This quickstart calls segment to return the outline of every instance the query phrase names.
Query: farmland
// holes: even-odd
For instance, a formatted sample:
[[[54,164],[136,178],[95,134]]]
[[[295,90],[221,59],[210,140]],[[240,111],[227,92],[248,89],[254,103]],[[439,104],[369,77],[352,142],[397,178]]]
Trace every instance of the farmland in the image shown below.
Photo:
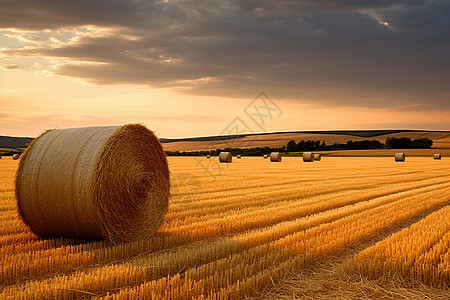
[[[349,141],[376,140],[383,143],[390,137],[399,138],[406,137],[411,139],[428,138],[434,141],[433,146],[439,149],[442,154],[450,155],[450,132],[446,131],[437,132],[435,131],[407,131],[391,132],[387,133],[383,131],[363,131],[353,131],[342,132],[338,131],[320,132],[301,132],[252,134],[235,137],[228,141],[224,136],[176,139],[163,139],[164,150],[175,151],[213,150],[219,148],[235,148],[260,147],[280,147],[285,146],[288,141],[293,140],[299,142],[302,140],[318,140],[326,142],[327,146],[336,143],[345,143]],[[405,154],[417,156],[427,156],[435,150],[429,149],[407,149]],[[364,155],[386,155],[386,151],[380,152],[370,151]],[[343,151],[331,151],[332,154],[339,154]],[[341,154],[349,154],[347,150]]]
[[[9,299],[76,298],[101,297],[108,299],[156,299],[195,299],[294,298],[325,299],[331,295],[357,299],[364,298],[422,298],[446,299],[450,298],[450,234],[450,161],[447,157],[437,162],[430,157],[408,157],[404,163],[395,163],[392,157],[324,157],[321,162],[303,163],[299,158],[287,157],[280,163],[272,163],[259,157],[245,157],[230,164],[219,164],[217,158],[169,157],[169,164],[172,175],[172,196],[168,213],[156,236],[151,239],[113,245],[105,241],[90,241],[67,238],[40,240],[18,219],[14,197],[13,177],[18,162],[5,157],[0,162],[0,245],[1,259],[0,280],[2,288],[1,298]],[[342,288],[330,287],[334,284],[341,284]]]

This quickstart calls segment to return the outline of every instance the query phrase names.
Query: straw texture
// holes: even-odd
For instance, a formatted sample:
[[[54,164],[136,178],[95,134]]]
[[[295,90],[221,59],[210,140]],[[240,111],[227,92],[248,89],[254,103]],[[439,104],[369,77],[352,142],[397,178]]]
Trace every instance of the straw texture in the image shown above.
[[[395,161],[397,162],[401,162],[405,161],[405,153],[396,153],[395,156]]]
[[[15,160],[19,159],[20,158],[20,154],[13,154],[12,159]]]
[[[168,207],[170,184],[170,176],[167,161],[161,145],[153,133],[142,125],[132,124],[123,126],[78,128],[47,131],[32,142],[21,159],[15,181],[15,189],[19,214],[26,224],[37,234],[42,237],[72,237],[90,239],[107,239],[113,242],[129,241],[152,236],[162,222]]]
[[[270,161],[273,162],[281,162],[282,158],[282,156],[280,152],[272,152],[270,155]]]
[[[439,160],[441,159],[441,154],[434,154],[434,159]]]
[[[231,152],[220,152],[219,157],[220,164],[221,163],[231,163],[232,161],[232,156]]]
[[[321,161],[321,154],[317,153],[315,153],[314,156],[314,160],[317,161]]]
[[[304,152],[303,155],[303,161],[306,162],[314,162],[315,154],[312,152]]]

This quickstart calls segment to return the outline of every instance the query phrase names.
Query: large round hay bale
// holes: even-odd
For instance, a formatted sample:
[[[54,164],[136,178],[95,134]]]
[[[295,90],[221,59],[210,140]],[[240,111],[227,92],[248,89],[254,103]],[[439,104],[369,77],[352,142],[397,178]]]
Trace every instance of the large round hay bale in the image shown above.
[[[405,160],[405,153],[396,153],[395,156],[395,161],[398,162],[404,162]]]
[[[14,160],[18,160],[20,158],[20,154],[16,154],[18,153],[14,154],[13,153],[12,158]]]
[[[24,153],[19,165],[15,181],[15,190],[19,213],[24,222],[37,234],[42,237],[72,237],[90,239],[107,239],[113,242],[128,241],[149,237],[153,235],[162,222],[167,211],[170,191],[170,175],[166,157],[158,138],[146,127],[136,124],[122,126],[94,127],[52,130],[46,132],[33,141]]]
[[[264,159],[267,159],[268,157],[267,153],[266,155],[265,153],[263,156]]]
[[[231,152],[220,152],[219,157],[220,164],[221,163],[231,163],[232,161],[232,156]]]
[[[314,160],[317,161],[321,161],[321,154],[317,153],[315,153],[314,156]]]
[[[434,159],[439,160],[441,159],[441,154],[434,154]]]
[[[314,158],[315,156],[313,152],[304,152],[303,155],[303,161],[306,162],[314,162]]]
[[[279,152],[272,152],[270,155],[270,161],[273,162],[281,162],[282,158],[282,154]]]

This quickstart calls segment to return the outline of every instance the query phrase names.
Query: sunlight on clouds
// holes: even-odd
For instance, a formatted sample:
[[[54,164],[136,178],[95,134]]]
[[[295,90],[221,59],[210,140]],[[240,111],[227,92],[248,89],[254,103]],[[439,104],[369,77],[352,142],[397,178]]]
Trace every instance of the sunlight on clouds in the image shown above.
[[[132,122],[151,122],[151,127],[166,137],[219,134],[263,90],[276,100],[285,113],[267,127],[267,131],[364,128],[401,127],[405,124],[428,124],[430,129],[442,128],[448,121],[448,83],[449,71],[444,62],[447,58],[448,28],[444,26],[450,6],[427,1],[346,1],[220,1],[146,1],[138,0],[105,2],[91,1],[41,1],[26,2],[10,1],[1,7],[5,17],[0,19],[0,112],[4,117],[0,122],[1,134],[34,135],[47,128],[75,126],[110,125]]]
[[[85,27],[70,28],[61,28],[53,30],[33,31],[28,30],[24,31],[12,28],[0,30],[0,37],[2,36],[10,39],[11,40],[4,39],[2,44],[8,49],[29,49],[30,45],[36,45],[43,47],[54,48],[78,43],[83,37],[106,37],[114,34],[117,28],[106,28],[95,26],[83,26]],[[132,40],[133,36],[128,34],[127,36]],[[19,44],[16,43],[18,40]]]
[[[213,97],[183,96],[163,89],[149,89],[118,85],[112,86],[105,86],[91,85],[56,76],[49,78],[31,71],[0,71],[0,90],[6,92],[0,94],[0,106],[3,112],[8,114],[8,118],[0,119],[1,135],[35,136],[43,130],[51,128],[62,128],[78,126],[113,125],[128,123],[144,123],[165,137],[180,137],[193,135],[193,131],[198,135],[218,134],[244,107],[242,100]],[[215,108],[226,103],[228,104],[219,111]]]
[[[0,69],[7,70],[13,70],[19,68],[19,65],[15,64],[0,64]]]
[[[203,84],[201,83],[211,82],[215,80],[215,78],[213,77],[201,77],[203,78],[199,78],[190,80],[180,80],[175,83],[177,83],[177,87],[173,88],[175,90],[182,89],[187,86],[191,87],[194,85]]]
[[[211,135],[219,135],[236,116],[245,119],[244,109],[253,99],[233,99],[217,97],[188,96],[178,94],[162,89],[151,89],[117,85],[113,86],[102,86],[85,84],[57,76],[48,78],[29,71],[18,70],[12,71],[0,71],[0,106],[5,117],[0,119],[1,135],[36,136],[44,129],[86,126],[115,125],[129,123],[142,123],[153,129],[162,137],[181,137]],[[436,128],[447,122],[450,111],[412,110],[408,107],[384,108],[361,108],[349,106],[335,107],[320,104],[308,99],[285,101],[272,98],[283,111],[283,118],[275,118],[269,122],[266,131],[313,130],[346,129],[356,128],[363,129],[386,128],[403,128],[402,124],[413,123],[418,120],[422,123],[435,124]],[[251,129],[257,133],[257,128]]]
[[[101,37],[105,37],[114,35],[115,29],[111,28],[104,28],[96,26],[86,26],[78,28],[60,28],[55,30],[31,31],[23,31],[12,28],[10,29],[0,30],[0,41],[3,41],[4,46],[0,48],[0,58],[10,63],[8,64],[1,64],[0,68],[6,70],[16,69],[20,65],[22,69],[28,69],[32,70],[38,74],[47,77],[52,77],[59,66],[69,63],[72,65],[101,65],[106,63],[100,61],[84,60],[80,58],[45,56],[40,53],[46,49],[62,49],[67,46],[76,45],[84,40],[84,38]],[[136,40],[136,36],[126,35],[129,40]],[[164,61],[171,62],[177,61],[169,57]],[[80,79],[74,79],[76,82]]]
[[[363,12],[367,15],[371,17],[372,19],[377,21],[378,23],[379,24],[388,27],[392,27],[390,23],[382,17],[379,13],[369,10],[365,10],[361,11]]]

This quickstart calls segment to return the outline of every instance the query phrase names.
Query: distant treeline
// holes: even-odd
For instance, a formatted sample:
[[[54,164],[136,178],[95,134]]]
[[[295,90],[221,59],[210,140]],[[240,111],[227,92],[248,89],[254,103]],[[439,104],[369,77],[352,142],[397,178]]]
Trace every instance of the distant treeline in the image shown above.
[[[432,147],[433,143],[433,141],[427,138],[423,138],[411,140],[412,139],[404,137],[400,138],[390,137],[386,139],[386,147],[392,149],[427,149]]]
[[[433,141],[427,138],[422,138],[411,140],[410,138],[402,137],[402,138],[388,137],[384,143],[374,140],[353,141],[351,140],[345,143],[336,143],[329,145],[324,141],[303,140],[297,143],[293,140],[289,141],[286,146],[279,148],[264,147],[248,148],[228,148],[212,150],[183,152],[177,151],[166,151],[167,156],[207,156],[205,155],[217,156],[221,151],[230,152],[234,155],[253,156],[260,156],[274,152],[293,152],[316,151],[347,150],[387,149],[427,149],[432,147]]]
[[[0,153],[1,156],[11,156],[15,154],[21,154],[23,151],[16,150],[14,151],[15,150],[11,151]]]
[[[286,146],[279,148],[262,147],[250,148],[229,148],[219,149],[207,151],[191,151],[187,152],[183,151],[182,152],[178,151],[166,151],[166,155],[171,156],[204,156],[209,155],[214,156],[218,156],[220,152],[224,151],[225,152],[230,152],[234,155],[251,156],[261,156],[265,154],[269,154],[272,152],[286,152]]]
[[[286,152],[309,151],[318,151],[341,150],[356,150],[379,149],[424,149],[431,148],[433,141],[427,138],[423,138],[411,140],[410,138],[402,137],[403,138],[388,137],[385,143],[375,140],[352,141],[352,140],[342,144],[338,143],[328,145],[323,141],[301,141],[297,143],[293,140],[289,141],[286,147]]]

